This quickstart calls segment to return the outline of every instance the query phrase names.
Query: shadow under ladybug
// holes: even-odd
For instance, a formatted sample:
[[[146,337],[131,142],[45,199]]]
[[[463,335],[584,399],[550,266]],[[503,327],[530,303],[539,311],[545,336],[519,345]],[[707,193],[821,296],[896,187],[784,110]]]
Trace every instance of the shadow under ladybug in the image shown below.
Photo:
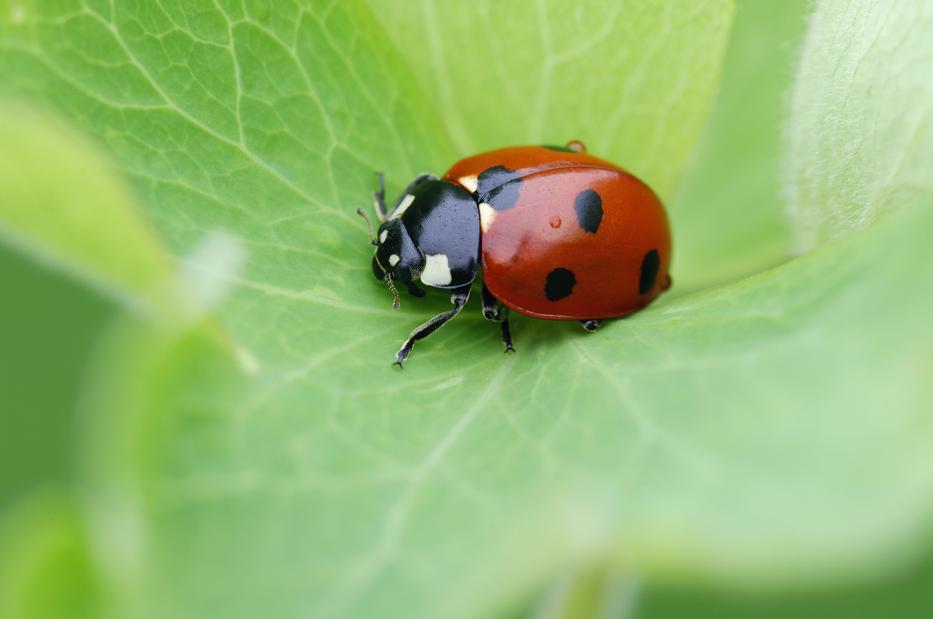
[[[482,309],[485,319],[498,322],[506,353],[513,350],[508,318],[510,309],[539,319],[579,321],[587,331],[595,331],[603,319],[622,317],[641,309],[670,286],[669,267],[671,244],[668,222],[661,202],[647,185],[616,165],[589,155],[581,143],[573,140],[566,147],[536,146],[509,147],[469,157],[455,164],[442,179],[427,173],[414,178],[389,210],[386,206],[384,176],[379,174],[379,188],[372,197],[380,225],[374,234],[370,224],[371,243],[376,247],[372,262],[373,276],[386,283],[393,295],[393,307],[399,308],[398,283],[418,298],[426,294],[417,284],[450,291],[453,308],[432,318],[411,332],[396,354],[394,363],[402,367],[417,341],[428,336],[457,315],[466,304],[480,267],[483,271]],[[370,223],[363,209],[356,211]]]

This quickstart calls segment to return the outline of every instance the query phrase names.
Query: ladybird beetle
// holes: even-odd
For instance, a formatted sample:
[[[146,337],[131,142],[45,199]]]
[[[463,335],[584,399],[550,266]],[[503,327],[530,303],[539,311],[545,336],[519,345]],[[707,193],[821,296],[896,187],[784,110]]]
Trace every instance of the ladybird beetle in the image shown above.
[[[479,268],[483,268],[482,305],[484,318],[498,322],[506,352],[513,350],[508,319],[509,309],[540,319],[580,321],[586,331],[595,331],[603,319],[626,316],[642,308],[670,286],[669,268],[671,241],[666,215],[659,199],[647,185],[618,166],[588,154],[581,142],[573,141],[566,146],[515,146],[487,152],[458,161],[442,178],[423,173],[413,180],[390,209],[386,206],[384,177],[379,174],[379,189],[372,196],[380,224],[371,241],[376,247],[371,267],[376,278],[385,282],[393,293],[395,309],[399,303],[396,282],[404,285],[413,296],[425,296],[416,283],[451,291],[452,307],[413,330],[394,358],[400,367],[411,353],[415,342],[428,336],[458,314],[466,303]]]

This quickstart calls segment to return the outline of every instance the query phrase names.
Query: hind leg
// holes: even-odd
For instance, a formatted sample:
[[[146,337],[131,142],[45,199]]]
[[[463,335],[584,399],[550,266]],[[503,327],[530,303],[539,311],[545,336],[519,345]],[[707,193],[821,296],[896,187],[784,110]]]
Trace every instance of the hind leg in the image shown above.
[[[501,338],[505,346],[505,352],[514,352],[514,347],[512,342],[508,317],[509,313],[509,308],[501,304],[492,294],[484,284],[482,290],[483,316],[488,320],[500,323],[500,332]]]

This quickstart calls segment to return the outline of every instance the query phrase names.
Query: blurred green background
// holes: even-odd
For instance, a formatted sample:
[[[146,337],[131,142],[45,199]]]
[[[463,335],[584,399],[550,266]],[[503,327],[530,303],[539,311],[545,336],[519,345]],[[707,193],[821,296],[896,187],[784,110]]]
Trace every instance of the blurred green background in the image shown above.
[[[0,251],[0,276],[7,286],[0,324],[4,349],[1,385],[5,402],[0,431],[2,462],[0,469],[0,499],[5,510],[37,488],[75,483],[74,470],[77,403],[82,382],[97,340],[114,313],[113,304],[69,278],[35,263],[5,246]]]
[[[133,250],[148,243],[149,225],[126,215],[128,241],[90,231],[86,246],[67,241],[98,225],[116,230],[122,190],[113,190],[115,210],[17,219],[24,186],[11,178],[0,241],[0,393],[0,549],[0,608],[35,617],[155,615],[210,616],[304,609],[317,616],[317,593],[357,582],[359,568],[342,560],[392,506],[391,493],[365,479],[394,473],[377,454],[429,462],[459,406],[484,403],[533,445],[556,427],[568,437],[553,449],[563,467],[536,477],[530,454],[507,460],[513,441],[490,420],[468,442],[492,447],[458,453],[422,503],[412,503],[416,533],[399,539],[415,567],[392,571],[359,606],[322,605],[321,616],[362,616],[381,606],[389,616],[430,616],[431,610],[458,604],[451,616],[660,617],[927,617],[933,604],[928,495],[921,452],[928,436],[930,344],[920,332],[902,358],[866,335],[847,348],[834,339],[859,320],[844,316],[822,347],[880,353],[828,374],[826,392],[807,393],[793,371],[758,386],[742,382],[763,368],[743,356],[750,348],[799,354],[793,346],[825,327],[814,300],[787,283],[804,280],[827,288],[838,306],[872,299],[874,337],[905,343],[931,298],[891,281],[850,284],[886,256],[891,239],[910,232],[919,247],[931,218],[909,212],[930,193],[931,57],[933,15],[925,3],[767,2],[670,2],[651,7],[586,1],[573,11],[556,3],[503,9],[494,2],[401,5],[307,2],[298,13],[263,3],[198,3],[154,9],[138,3],[0,2],[0,95],[31,107],[64,119],[89,138],[90,147],[51,120],[48,137],[63,131],[64,152],[112,161],[117,187],[127,186],[178,270],[190,302],[153,285],[162,263]],[[396,339],[443,303],[406,301],[401,318],[384,312],[386,295],[366,279],[365,242],[347,218],[370,186],[372,168],[388,169],[393,188],[415,171],[440,168],[463,154],[502,143],[574,137],[647,177],[669,204],[676,243],[675,290],[628,330],[614,329],[601,342],[578,344],[569,331],[518,322],[527,350],[508,398],[472,390],[502,378],[478,318],[446,330],[447,343],[418,347],[416,373],[380,374]],[[832,476],[864,445],[858,431],[834,430],[833,423],[878,424],[857,410],[858,389],[834,399],[832,390],[870,374],[875,364],[918,371],[865,392],[901,395],[890,403],[904,440],[903,462],[885,457],[897,443],[879,429],[878,476],[891,474],[890,509],[905,519],[864,516],[868,531],[893,529],[891,536],[809,570],[805,547],[798,564],[760,558],[789,531],[808,530],[806,504],[789,511],[788,526],[769,540],[766,522],[730,547],[716,533],[746,524],[743,502],[707,511],[682,476],[663,467],[642,486],[627,484],[627,459],[581,447],[586,429],[626,446],[631,426],[603,425],[630,373],[675,367],[650,395],[631,398],[705,447],[749,441],[752,453],[769,432],[728,411],[761,406],[763,427],[792,436],[810,427],[783,413],[797,407],[817,437],[838,435],[841,446],[826,444],[827,477],[817,492],[851,480]],[[246,103],[237,107],[240,137],[281,180],[274,189],[252,165],[181,132],[174,120],[131,104],[147,87],[122,78],[102,26],[90,14],[109,16],[131,49],[169,60],[149,65],[181,108],[199,112],[209,134],[228,135],[223,105],[208,98],[229,86],[213,52],[229,34]],[[243,500],[221,497],[185,504],[187,494],[254,481],[236,476],[250,464],[274,480],[292,470],[277,458],[292,435],[307,439],[307,469],[323,479],[364,479],[360,489],[283,496],[274,481]],[[581,348],[610,372],[579,405],[580,428],[525,416],[543,412],[558,395],[522,395],[582,364],[566,350]],[[581,512],[607,518],[624,542],[583,552],[563,538],[568,515],[515,534],[544,505],[558,514],[579,495]],[[110,493],[134,503],[158,550],[111,561],[94,528],[123,516]],[[697,504],[693,528],[656,529],[628,511],[628,491],[663,512]],[[245,268],[197,260],[205,235],[221,228],[248,257]],[[734,435],[706,441],[698,422],[674,414],[699,399]],[[930,272],[929,253],[907,245],[881,273]],[[380,309],[338,322],[304,305],[313,298]],[[298,73],[264,40],[305,22],[294,34]],[[267,395],[310,356],[308,383],[279,397]],[[619,490],[608,499],[562,492],[580,479]],[[129,109],[115,116],[78,84],[83,79]],[[62,256],[102,275],[103,288],[60,268]],[[463,508],[438,489],[449,485],[494,507]],[[7,161],[41,162],[41,151],[5,143]],[[862,187],[877,161],[866,152],[887,152],[898,164]],[[203,91],[185,91],[175,69],[189,59]],[[307,419],[312,405],[344,412],[342,424]],[[596,574],[562,584],[562,566],[579,562]],[[226,410],[247,418],[245,437],[224,430]],[[277,538],[257,525],[298,513]],[[818,404],[835,401],[852,414],[820,419]],[[487,97],[475,96],[490,81],[503,114],[490,116]],[[159,37],[145,36],[160,11],[173,18]],[[872,290],[903,302],[904,310],[874,305]],[[795,267],[796,255],[828,243],[809,266]],[[733,454],[725,462],[758,472],[762,462]],[[705,386],[735,383],[735,396],[708,396]],[[342,346],[362,346],[364,361],[343,361]],[[325,125],[337,138],[317,153],[318,131]],[[224,547],[230,577],[209,570]],[[763,326],[729,315],[736,308],[763,316]],[[794,457],[793,448],[763,442],[759,450]],[[98,426],[124,413],[130,420],[112,433]],[[245,587],[249,602],[241,607],[223,591]],[[437,384],[460,390],[424,405]],[[416,414],[381,415],[386,400]],[[553,47],[547,78],[532,72]],[[624,587],[599,584],[618,567]],[[618,91],[602,88],[606,74],[621,75]],[[892,91],[899,101],[858,96],[878,90]],[[855,491],[852,504],[872,505],[872,493]],[[790,474],[788,487],[806,487],[807,474]],[[692,319],[699,325],[685,344],[680,330]],[[691,373],[699,365],[725,369],[722,375]],[[340,324],[354,340],[327,339]],[[849,255],[856,272],[830,266]],[[126,306],[129,295],[154,312]],[[218,300],[205,292],[220,278]],[[264,68],[249,80],[249,62]],[[598,29],[591,42],[574,37]]]
[[[4,401],[0,424],[0,513],[4,514],[0,535],[4,552],[0,575],[3,616],[64,617],[97,617],[94,605],[85,602],[94,596],[94,586],[75,565],[83,563],[86,549],[75,548],[68,534],[61,535],[59,518],[74,526],[68,499],[80,483],[77,467],[79,440],[78,400],[97,341],[118,311],[112,303],[74,280],[3,246],[0,250],[0,278],[9,288],[0,309],[0,341],[4,342],[0,383]],[[28,555],[43,555],[42,548],[56,548],[45,568],[36,568]],[[18,602],[28,597],[31,601],[23,605]]]

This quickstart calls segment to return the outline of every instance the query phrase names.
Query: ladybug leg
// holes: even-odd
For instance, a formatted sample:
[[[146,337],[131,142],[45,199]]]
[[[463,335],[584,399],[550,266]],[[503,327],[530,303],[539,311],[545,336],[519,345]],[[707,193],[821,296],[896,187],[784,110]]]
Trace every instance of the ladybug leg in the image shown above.
[[[508,322],[509,308],[500,304],[484,284],[482,290],[483,316],[488,320],[500,322],[500,331],[502,340],[505,346],[505,352],[514,352],[514,348],[511,337],[509,321]]]
[[[498,301],[484,283],[481,290],[482,297],[483,315],[485,319],[492,321],[499,321],[502,308]]]
[[[503,307],[501,311],[502,320],[500,324],[500,330],[501,338],[505,346],[505,351],[506,353],[515,351],[512,341],[510,331],[510,326],[508,318],[509,308]]]
[[[595,319],[591,319],[587,320],[581,320],[580,322],[584,329],[589,332],[593,332],[597,330],[601,324],[601,320]]]
[[[372,194],[374,209],[376,212],[378,219],[383,223],[387,218],[387,209],[385,199],[385,174],[380,172],[377,175],[379,185],[379,189]]]
[[[446,312],[439,314],[412,331],[395,356],[394,364],[403,368],[403,364],[409,356],[413,348],[415,341],[423,339],[434,332],[460,313],[469,298],[470,285],[452,291],[451,300],[454,307]]]
[[[422,298],[426,296],[425,291],[411,281],[405,282],[405,283],[405,284],[410,295],[415,297]]]
[[[427,180],[438,180],[435,175],[424,173],[417,176],[406,188],[399,197],[394,204],[391,213],[388,209],[385,198],[385,174],[380,172],[377,176],[379,187],[372,195],[373,199],[374,208],[380,221],[383,222],[390,218],[404,197],[410,193],[419,184]]]
[[[401,193],[393,205],[392,209],[388,212],[387,218],[391,218],[402,203],[406,196],[412,193],[417,186],[426,181],[434,180],[438,180],[438,176],[428,173],[422,173],[417,176]],[[384,195],[384,184],[381,189]]]

